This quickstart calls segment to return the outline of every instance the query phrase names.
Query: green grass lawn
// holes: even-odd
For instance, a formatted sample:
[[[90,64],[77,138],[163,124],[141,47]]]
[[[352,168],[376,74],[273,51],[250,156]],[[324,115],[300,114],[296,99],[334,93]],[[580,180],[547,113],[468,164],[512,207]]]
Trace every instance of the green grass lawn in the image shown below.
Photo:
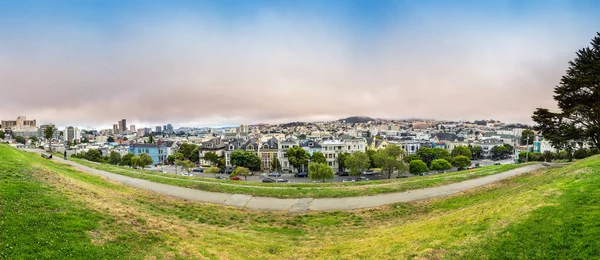
[[[551,258],[556,259],[597,259],[600,255],[600,170],[600,156],[592,157],[561,168],[540,170],[446,198],[410,203],[403,203],[376,208],[351,211],[297,214],[257,211],[186,201],[129,187],[78,171],[69,166],[43,159],[38,155],[21,152],[0,144],[0,259],[143,259],[147,258],[170,259],[384,259],[491,259]]]
[[[160,183],[208,191],[230,193],[245,194],[259,196],[283,198],[301,198],[310,197],[315,198],[338,197],[348,197],[379,194],[384,193],[398,192],[442,185],[490,175],[521,167],[528,164],[496,165],[470,170],[426,176],[420,176],[402,179],[380,180],[364,182],[346,183],[306,183],[284,184],[273,184],[254,182],[227,181],[198,177],[189,177],[149,171],[136,170],[126,167],[95,163],[83,159],[69,158],[73,161],[92,168]]]

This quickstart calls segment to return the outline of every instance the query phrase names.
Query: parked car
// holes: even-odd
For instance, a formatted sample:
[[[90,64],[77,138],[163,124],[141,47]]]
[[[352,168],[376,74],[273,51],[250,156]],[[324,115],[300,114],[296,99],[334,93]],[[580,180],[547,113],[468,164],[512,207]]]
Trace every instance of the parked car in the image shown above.
[[[226,169],[224,173],[226,174],[230,174],[234,171],[231,169],[227,169],[227,171]]]
[[[204,169],[200,168],[196,168],[192,169],[192,172],[204,172]]]
[[[265,178],[261,181],[264,183],[272,183],[277,182],[273,179],[269,178]]]
[[[346,178],[342,179],[342,182],[355,182],[355,180],[350,178]]]
[[[362,173],[365,175],[372,175],[378,173],[377,171],[372,170],[368,170]]]
[[[349,176],[349,172],[341,172],[337,174],[340,176]]]
[[[396,178],[407,178],[410,176],[403,175],[399,175],[401,176],[397,176]]]
[[[279,183],[289,183],[291,182],[287,179],[277,179],[276,181]]]
[[[369,179],[365,177],[364,177],[360,176],[362,177],[358,177],[357,176],[356,181],[368,181]]]
[[[223,180],[228,180],[228,178],[224,176],[218,176],[215,178]]]
[[[278,172],[272,172],[267,175],[270,177],[281,177],[281,174]]]
[[[294,174],[294,177],[307,177],[310,175],[306,172],[301,172]]]
[[[234,176],[229,179],[232,180],[241,181],[242,179],[241,178],[237,176]]]

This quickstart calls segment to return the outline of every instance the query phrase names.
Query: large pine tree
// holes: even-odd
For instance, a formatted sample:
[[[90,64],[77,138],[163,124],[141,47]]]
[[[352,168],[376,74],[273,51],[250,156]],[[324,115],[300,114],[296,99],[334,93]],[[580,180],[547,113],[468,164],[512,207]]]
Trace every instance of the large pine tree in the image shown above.
[[[532,118],[536,123],[535,129],[541,132],[544,137],[552,142],[557,149],[561,149],[568,145],[569,141],[588,142],[596,147],[600,147],[600,33],[597,33],[596,37],[592,40],[591,45],[578,51],[574,60],[569,62],[569,67],[561,80],[559,85],[555,87],[554,94],[554,99],[557,101],[560,112],[552,112],[547,109],[539,108],[535,111]]]

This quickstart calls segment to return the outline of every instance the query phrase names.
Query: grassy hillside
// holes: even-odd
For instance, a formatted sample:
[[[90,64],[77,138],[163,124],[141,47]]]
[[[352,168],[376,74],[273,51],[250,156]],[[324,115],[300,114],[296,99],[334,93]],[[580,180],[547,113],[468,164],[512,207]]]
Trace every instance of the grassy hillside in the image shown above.
[[[244,194],[259,196],[283,198],[302,198],[349,197],[365,195],[371,195],[404,191],[449,184],[475,178],[491,175],[521,167],[527,164],[494,165],[477,169],[426,176],[421,176],[403,179],[378,180],[365,182],[343,183],[339,182],[321,183],[303,183],[285,184],[231,181],[197,177],[189,177],[149,171],[136,170],[126,167],[91,162],[83,159],[69,158],[71,160],[92,168],[150,181],[195,189],[217,192]]]
[[[600,160],[596,156],[559,169],[542,170],[448,198],[414,203],[399,204],[373,209],[344,212],[293,214],[273,212],[262,212],[198,203],[171,198],[120,185],[29,154],[0,145],[0,258],[18,259],[23,258],[83,259],[148,258],[273,259],[359,259],[449,258],[462,259],[485,258],[569,258],[592,259],[600,256],[600,209]]]

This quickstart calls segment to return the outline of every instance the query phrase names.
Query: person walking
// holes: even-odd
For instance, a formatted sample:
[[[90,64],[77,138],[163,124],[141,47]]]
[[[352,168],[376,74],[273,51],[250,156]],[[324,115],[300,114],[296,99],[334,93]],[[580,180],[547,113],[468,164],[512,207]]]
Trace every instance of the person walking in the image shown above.
[[[64,154],[64,160],[67,160],[67,153],[65,149]]]

